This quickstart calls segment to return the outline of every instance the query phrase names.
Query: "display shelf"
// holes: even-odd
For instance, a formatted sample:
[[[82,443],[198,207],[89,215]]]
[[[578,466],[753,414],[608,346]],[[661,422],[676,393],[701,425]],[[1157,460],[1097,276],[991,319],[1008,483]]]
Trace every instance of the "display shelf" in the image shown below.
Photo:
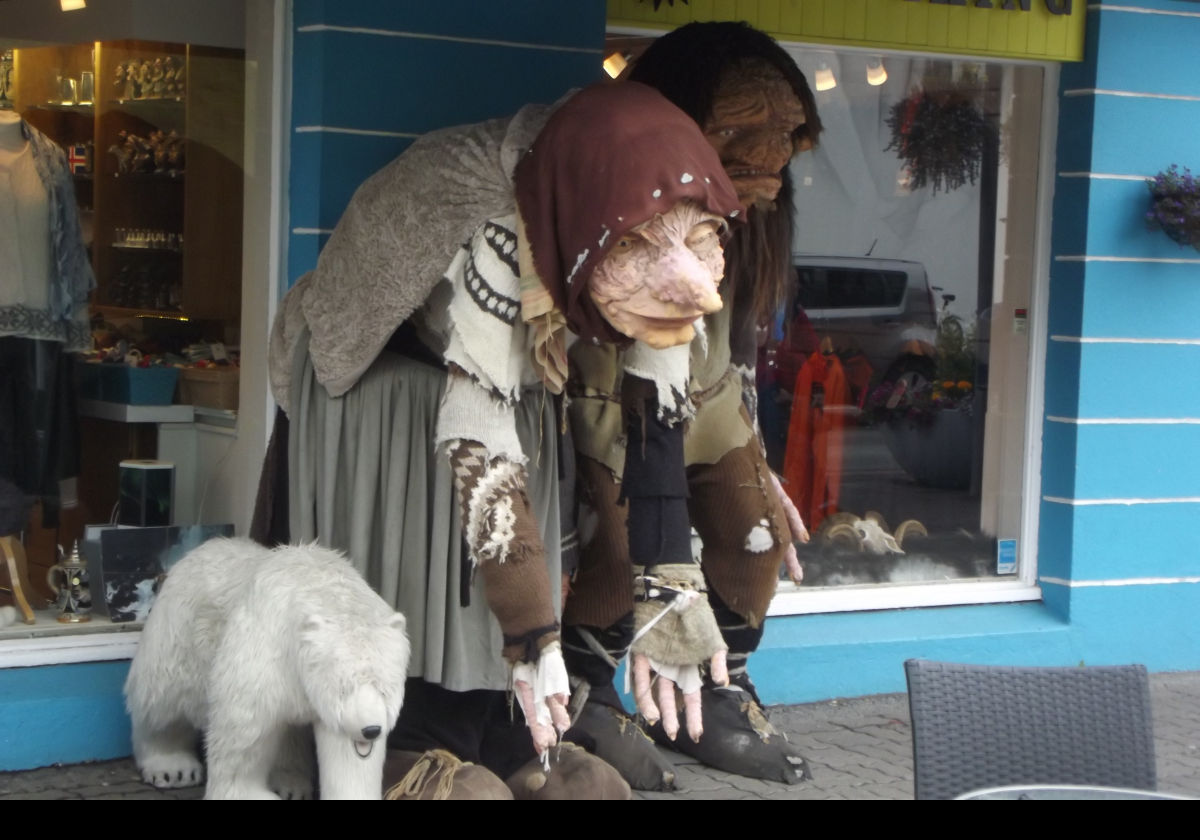
[[[111,100],[112,104],[122,107],[126,107],[154,106],[158,104],[170,104],[183,105],[186,101],[184,97],[150,97],[146,98],[118,99]]]
[[[195,410],[193,406],[176,404],[166,405],[135,405],[97,400],[79,399],[78,404],[78,414],[82,416],[127,423],[185,423],[194,421]]]
[[[118,317],[135,318],[151,318],[168,320],[185,321],[190,320],[188,316],[179,310],[159,310],[148,308],[134,308],[102,303],[97,303],[92,306],[99,313],[110,318]]]
[[[184,253],[182,248],[160,247],[155,246],[137,245],[122,243],[110,243],[110,247],[122,251],[143,252],[153,254],[180,256]]]
[[[132,172],[122,173],[118,172],[111,175],[111,180],[116,181],[139,183],[169,183],[182,185],[185,181],[185,172]]]
[[[95,107],[94,103],[83,103],[47,102],[29,106],[33,110],[40,110],[57,112],[61,113],[78,114],[92,116],[95,112]]]

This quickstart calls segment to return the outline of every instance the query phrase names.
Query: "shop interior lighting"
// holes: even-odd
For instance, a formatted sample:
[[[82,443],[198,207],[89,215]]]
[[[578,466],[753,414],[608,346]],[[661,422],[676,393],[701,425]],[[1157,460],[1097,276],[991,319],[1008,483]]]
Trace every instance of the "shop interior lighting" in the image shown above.
[[[82,9],[86,7],[86,0],[60,0],[60,6],[63,12]]]
[[[833,72],[826,62],[821,62],[819,67],[814,76],[816,91],[827,91],[837,87],[837,82]]]
[[[880,57],[872,57],[867,64],[866,77],[869,84],[873,86],[879,86],[885,83],[889,77]]]
[[[628,62],[627,56],[619,52],[615,52],[604,58],[603,67],[605,71],[611,78],[616,79],[626,69]]]

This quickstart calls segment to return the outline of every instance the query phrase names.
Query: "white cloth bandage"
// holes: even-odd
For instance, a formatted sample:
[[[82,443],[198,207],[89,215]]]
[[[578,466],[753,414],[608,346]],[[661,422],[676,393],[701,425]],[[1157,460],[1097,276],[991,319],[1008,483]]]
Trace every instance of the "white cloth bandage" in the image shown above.
[[[653,658],[649,658],[650,667],[659,677],[673,682],[683,694],[689,695],[699,691],[703,682],[700,676],[699,668],[694,665],[674,665],[661,663]]]
[[[513,682],[524,682],[532,687],[534,704],[534,710],[524,709],[527,717],[532,713],[536,722],[549,727],[553,724],[546,698],[556,695],[570,695],[570,684],[560,644],[555,641],[542,649],[537,664],[520,662],[513,666]]]

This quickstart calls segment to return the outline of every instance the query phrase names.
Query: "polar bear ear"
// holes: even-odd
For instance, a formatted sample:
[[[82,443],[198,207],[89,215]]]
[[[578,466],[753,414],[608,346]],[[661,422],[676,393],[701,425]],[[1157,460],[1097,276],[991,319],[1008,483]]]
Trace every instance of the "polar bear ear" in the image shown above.
[[[403,633],[406,629],[407,622],[405,616],[401,613],[395,612],[389,621],[389,626]]]
[[[313,614],[306,617],[301,624],[301,634],[307,637],[317,633],[329,626],[330,622],[324,617],[318,614]]]

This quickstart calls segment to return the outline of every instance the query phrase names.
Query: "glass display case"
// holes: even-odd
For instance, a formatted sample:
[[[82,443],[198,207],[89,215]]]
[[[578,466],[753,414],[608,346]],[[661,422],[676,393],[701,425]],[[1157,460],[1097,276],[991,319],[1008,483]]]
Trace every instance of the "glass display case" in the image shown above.
[[[191,361],[186,348],[217,346],[233,351],[239,344],[241,311],[245,60],[242,50],[141,39],[16,48],[2,52],[3,102],[62,148],[72,175],[83,235],[97,282],[90,304],[91,331],[96,348],[119,347],[126,362],[126,348],[167,360],[164,367],[144,371],[122,365],[79,365],[70,428],[78,424],[79,475],[70,500],[64,498],[57,525],[49,525],[36,505],[24,537],[36,596],[53,595],[42,584],[45,568],[55,562],[58,547],[82,539],[87,526],[111,520],[118,497],[118,463],[129,458],[167,458],[177,464],[177,495],[190,517],[198,446],[191,405],[138,405],[139,399],[86,392],[82,368],[127,375],[179,372],[171,366]],[[236,389],[237,367],[220,370]],[[233,410],[218,413],[222,423],[234,424]],[[172,403],[173,384],[163,397],[149,402]]]
[[[138,41],[119,41],[13,50],[14,107],[29,122],[64,147],[75,178],[76,192],[98,283],[92,305],[106,316],[153,316],[236,322],[240,309],[244,64],[241,51],[181,44]]]

